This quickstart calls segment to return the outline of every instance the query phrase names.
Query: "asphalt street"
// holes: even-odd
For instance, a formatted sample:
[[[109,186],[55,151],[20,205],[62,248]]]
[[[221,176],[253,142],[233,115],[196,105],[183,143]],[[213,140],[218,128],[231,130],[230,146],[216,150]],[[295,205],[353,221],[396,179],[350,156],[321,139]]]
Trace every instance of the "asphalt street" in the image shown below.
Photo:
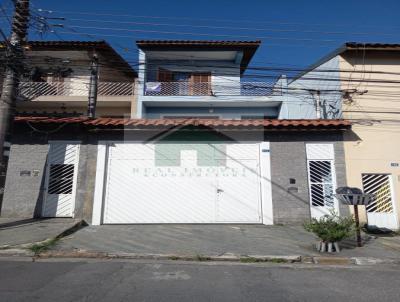
[[[254,264],[162,261],[72,260],[51,260],[35,262],[21,261],[12,261],[0,259],[0,301],[56,301],[60,302],[69,301],[182,301],[305,301],[380,301],[400,301],[400,266],[356,266],[340,267],[305,265]]]

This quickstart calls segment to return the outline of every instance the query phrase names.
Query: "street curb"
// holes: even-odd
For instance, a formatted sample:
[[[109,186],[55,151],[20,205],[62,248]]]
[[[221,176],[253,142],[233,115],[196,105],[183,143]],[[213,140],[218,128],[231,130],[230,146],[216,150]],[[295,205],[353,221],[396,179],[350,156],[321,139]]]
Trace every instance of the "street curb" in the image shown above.
[[[333,257],[319,256],[315,256],[317,257],[313,257],[313,262],[314,264],[327,265],[349,265],[356,264],[356,263],[352,258],[344,257]]]
[[[34,252],[25,249],[15,248],[12,248],[8,249],[4,249],[0,250],[0,257],[34,257]]]
[[[352,257],[354,258],[350,258],[354,261],[354,264],[359,265],[369,265],[388,264],[399,265],[400,263],[400,259],[384,259],[368,257]]]
[[[278,256],[280,255],[237,255],[228,253],[220,255],[190,255],[162,254],[150,254],[128,253],[116,253],[94,252],[90,252],[81,250],[73,251],[56,251],[47,251],[35,256],[38,258],[94,258],[105,259],[121,259],[144,260],[160,260],[201,261],[209,261],[242,262],[246,263],[261,262],[288,263],[300,263],[302,258],[300,255]]]
[[[358,265],[356,266],[370,265],[391,264],[396,265],[400,265],[400,259],[383,259],[367,257],[339,257],[317,256],[311,256],[289,255],[285,256],[275,255],[237,255],[233,254],[211,255],[185,255],[163,254],[119,253],[92,252],[80,250],[74,251],[47,251],[35,256],[35,259],[64,258],[98,259],[143,260],[159,260],[182,261],[211,262],[229,262],[252,263],[266,263],[289,264],[300,264],[337,265]]]

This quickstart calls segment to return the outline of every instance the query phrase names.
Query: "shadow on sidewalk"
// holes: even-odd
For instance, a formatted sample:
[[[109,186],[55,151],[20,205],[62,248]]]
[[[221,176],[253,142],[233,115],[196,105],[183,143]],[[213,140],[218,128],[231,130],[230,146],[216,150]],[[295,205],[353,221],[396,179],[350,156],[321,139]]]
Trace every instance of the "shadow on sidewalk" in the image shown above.
[[[9,221],[2,223],[0,218],[0,230],[4,229],[8,229],[10,228],[24,226],[35,223],[50,219],[51,218],[39,218],[41,219],[35,218],[27,218],[29,219],[25,219]]]

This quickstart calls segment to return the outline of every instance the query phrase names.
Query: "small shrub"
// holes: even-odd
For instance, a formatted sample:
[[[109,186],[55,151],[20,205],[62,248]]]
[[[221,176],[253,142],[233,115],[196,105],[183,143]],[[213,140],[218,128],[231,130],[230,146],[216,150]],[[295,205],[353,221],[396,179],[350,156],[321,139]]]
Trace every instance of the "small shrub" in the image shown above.
[[[196,255],[194,259],[194,260],[199,261],[209,261],[212,259],[209,257],[200,255]]]
[[[267,259],[269,258],[264,259],[252,257],[242,257],[241,259],[240,257],[240,262],[245,263],[264,263],[268,262],[273,263],[285,263],[288,261],[282,258],[273,258]]]
[[[325,215],[319,219],[314,218],[309,222],[304,223],[304,228],[308,231],[313,233],[317,236],[324,242],[338,242],[353,235],[355,231],[355,223],[352,217],[342,217],[338,216],[336,212],[332,211],[329,215]]]
[[[56,238],[54,238],[41,243],[35,244],[29,247],[29,251],[30,250],[36,254],[34,255],[37,255],[50,249],[56,245],[58,241],[58,239]]]
[[[285,259],[279,258],[273,258],[269,260],[269,262],[276,263],[285,263],[289,262]]]
[[[241,259],[240,257],[240,262],[245,263],[253,263],[262,262],[261,260],[253,257],[242,257]]]

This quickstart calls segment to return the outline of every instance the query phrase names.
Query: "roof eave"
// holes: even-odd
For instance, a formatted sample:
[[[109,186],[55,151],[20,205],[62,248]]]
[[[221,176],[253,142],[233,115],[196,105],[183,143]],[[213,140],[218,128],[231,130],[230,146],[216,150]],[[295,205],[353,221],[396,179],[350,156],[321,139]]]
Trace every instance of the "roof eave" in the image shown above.
[[[104,40],[100,40],[96,41],[30,41],[23,47],[29,51],[61,51],[70,50],[79,51],[96,50],[104,52],[106,54],[108,53],[110,57],[113,57],[115,61],[120,62],[116,64],[118,64],[126,75],[137,78],[137,73],[128,63],[109,43]]]
[[[185,40],[136,40],[137,47],[143,50],[164,50],[175,51],[198,50],[202,51],[206,50],[229,51],[236,51],[243,50],[243,56],[240,65],[240,70],[241,74],[245,71],[251,60],[261,43],[261,40],[251,41],[229,41]]]
[[[369,43],[351,42],[347,42],[342,45],[327,55],[323,57],[313,64],[306,68],[306,70],[301,72],[292,79],[288,84],[292,83],[306,74],[310,72],[319,66],[325,63],[336,56],[342,54],[347,51],[355,51],[359,50],[368,51],[400,51],[400,44],[382,43]]]

